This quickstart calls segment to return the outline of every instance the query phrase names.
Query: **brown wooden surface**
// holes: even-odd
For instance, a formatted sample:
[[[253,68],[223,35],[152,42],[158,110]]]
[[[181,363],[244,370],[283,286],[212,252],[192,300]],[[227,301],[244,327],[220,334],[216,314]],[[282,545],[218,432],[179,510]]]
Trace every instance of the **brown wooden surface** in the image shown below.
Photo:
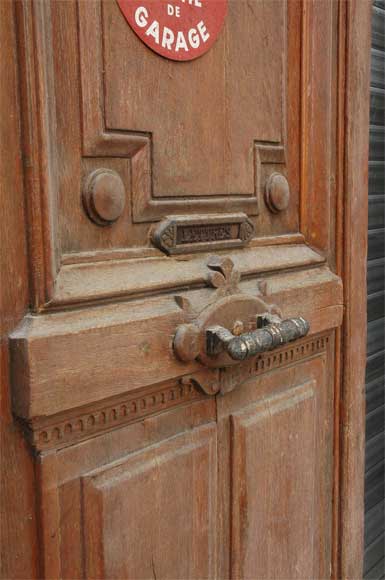
[[[0,401],[0,456],[1,460],[0,477],[0,574],[2,578],[15,578],[38,577],[38,552],[37,547],[35,501],[36,489],[32,457],[18,425],[14,422],[11,404],[11,385],[9,364],[8,335],[27,311],[29,299],[28,292],[27,252],[25,230],[22,163],[20,147],[20,131],[18,102],[16,58],[16,40],[14,22],[14,6],[12,1],[0,2],[0,60],[2,84],[0,95],[0,174],[0,221],[0,290],[1,326],[0,375],[1,382]]]
[[[154,196],[180,196],[225,194],[250,194],[254,193],[253,149],[249,146],[256,140],[261,141],[280,142],[282,138],[283,115],[281,87],[284,72],[281,54],[284,50],[285,34],[284,22],[285,14],[284,4],[267,3],[256,15],[247,3],[230,2],[224,29],[214,48],[201,59],[177,68],[168,59],[155,59],[127,26],[116,4],[106,2],[102,16],[105,33],[104,57],[106,65],[106,126],[111,129],[151,132],[153,141]],[[159,100],[143,102],[140,95],[149,94],[153,90],[154,82],[160,82]],[[133,54],[131,59],[115,58],[117,45]],[[240,119],[239,102],[246,113]],[[255,51],[255,59],[249,60],[250,51]],[[199,120],[191,112],[199,109]],[[272,55],[268,61],[264,57],[267,51]],[[168,110],[176,111],[173,116],[168,115]],[[202,67],[204,67],[204,82],[202,82]],[[163,78],[170,78],[168,83],[163,82]]]
[[[163,578],[175,578],[175,570],[179,570],[177,577],[215,577],[216,559],[216,432],[214,399],[208,399],[144,419],[140,422],[109,433],[99,438],[90,438],[82,446],[71,446],[60,451],[46,454],[42,459],[42,468],[50,471],[43,487],[46,502],[41,508],[41,518],[46,517],[46,512],[60,516],[60,538],[56,533],[51,543],[51,558],[45,561],[45,576],[49,578],[57,576],[70,579],[83,577],[142,578],[154,578],[154,573]]]
[[[219,577],[279,578],[283,577],[298,578],[327,578],[330,554],[330,504],[327,500],[331,493],[332,477],[330,462],[332,450],[332,433],[330,389],[332,385],[329,358],[334,342],[329,340],[322,352],[310,361],[294,366],[287,372],[278,371],[249,381],[220,400],[218,411],[222,459],[220,499],[220,512],[222,519],[232,521],[232,534],[224,528],[220,543],[222,554],[222,569]],[[315,517],[313,529],[318,531],[303,543],[300,536],[309,524],[308,517]],[[313,444],[318,451],[316,462],[313,455],[297,457],[300,447]],[[304,407],[309,411],[298,420],[290,421]],[[253,576],[253,570],[258,570],[260,576]],[[303,429],[307,431],[302,438],[299,432]],[[228,462],[233,466],[231,472],[227,468]],[[307,487],[310,479],[316,485]],[[289,483],[298,476],[297,484]],[[308,502],[305,510],[301,501]],[[308,494],[300,495],[307,488]],[[313,416],[311,422],[308,413]]]
[[[173,297],[142,300],[135,303],[100,307],[91,309],[26,318],[22,326],[12,336],[12,363],[17,383],[14,390],[15,406],[19,415],[27,419],[52,414],[186,374],[198,371],[201,367],[198,362],[184,363],[175,357],[172,340],[177,326],[185,321],[185,315]],[[309,320],[312,334],[340,326],[342,313],[342,289],[338,278],[326,269],[313,269],[310,274],[306,272],[263,279],[268,295],[268,302],[280,304],[285,318],[298,315],[298,300],[301,304],[301,314]],[[211,298],[212,291],[208,290],[188,292],[188,297],[197,310]],[[245,292],[255,293],[256,283],[245,284]],[[88,389],[79,389],[79,384],[88,384]]]
[[[368,55],[368,10],[364,2],[230,2],[225,27],[215,46],[199,60],[181,64],[164,60],[145,47],[128,26],[115,1],[71,2],[2,2],[6,64],[1,92],[6,147],[2,145],[5,238],[3,300],[5,323],[4,362],[10,357],[10,387],[4,382],[5,472],[3,523],[4,578],[48,578],[327,578],[359,578],[361,568],[362,462],[362,396],[365,338],[356,328],[364,324],[365,185]],[[197,360],[182,362],[172,346],[177,327],[202,319],[226,296],[223,323],[231,327],[251,325],[250,315],[238,305],[250,302],[285,318],[303,315],[310,324],[309,336],[231,367],[210,369]],[[152,245],[154,228],[167,214],[201,215],[244,212],[255,226],[255,235],[246,247],[217,251],[235,265],[228,277],[209,265],[215,263],[208,248],[171,257]],[[107,226],[82,199],[94,170],[114,175],[122,201],[117,219]],[[287,208],[277,212],[265,203],[265,182],[276,171],[288,179]],[[107,192],[111,204],[116,192]]]
[[[210,98],[204,104],[211,121],[203,135],[195,122],[195,133],[188,132],[186,114],[193,118],[196,102],[190,98],[181,99],[172,116],[152,114],[153,123],[163,126],[158,140],[154,129],[154,146],[148,135],[147,114],[144,125],[135,125],[127,105],[116,110],[121,122],[110,127],[102,112],[120,104],[119,90],[128,96],[135,86],[141,85],[143,108],[147,100],[152,101],[149,83],[159,87],[160,95],[172,95],[182,89],[180,75],[202,70],[213,60],[211,77],[223,76],[223,38],[203,59],[170,69],[179,73],[168,74],[169,68],[176,65],[156,57],[140,43],[123,18],[115,1],[106,1],[101,11],[99,2],[79,3],[79,10],[74,2],[17,4],[20,24],[20,60],[28,81],[23,90],[23,132],[24,146],[32,160],[29,172],[31,180],[31,208],[41,206],[44,211],[35,216],[31,212],[31,244],[35,252],[33,277],[36,288],[35,306],[40,307],[59,291],[60,303],[70,291],[75,277],[100,297],[99,283],[106,285],[104,295],[112,296],[111,272],[101,273],[101,261],[109,270],[117,260],[113,284],[125,277],[123,255],[111,255],[111,249],[126,250],[126,259],[161,255],[150,243],[149,223],[173,213],[205,213],[217,211],[244,211],[253,216],[259,212],[258,237],[275,237],[298,234],[299,179],[300,157],[299,134],[300,72],[300,4],[291,2],[276,15],[272,8],[259,6],[263,14],[254,13],[252,5],[230,10],[228,21],[234,31],[224,31],[232,61],[239,63],[225,77],[240,95],[231,97],[224,125],[216,123],[216,101]],[[100,228],[90,221],[79,202],[83,182],[92,171],[104,167],[119,174],[131,199],[114,227]],[[292,204],[278,216],[273,216],[262,201],[264,182],[273,169],[289,176]],[[290,76],[282,73],[275,82],[272,67],[272,45],[262,42],[254,65],[253,74],[243,72],[252,65],[250,39],[258,37],[260,23],[264,18],[274,30],[274,44],[284,47],[283,56],[273,65],[284,71],[290,65]],[[152,157],[151,150],[159,140],[168,154],[167,174],[179,184],[191,184],[192,174],[196,176],[188,196],[180,189],[173,193],[164,185],[168,198],[157,195],[156,181],[159,177],[158,144]],[[237,168],[235,179],[248,184],[253,177],[254,187],[246,196],[243,185],[202,190],[203,182],[208,185],[217,168],[223,179],[232,164],[224,163],[229,154]],[[221,161],[212,160],[209,171],[197,165],[201,155],[208,160],[214,131],[224,135],[230,149]],[[92,277],[92,268],[67,270],[61,266],[61,256],[70,254],[74,262],[85,252],[91,252],[90,261],[98,258],[99,285]],[[135,59],[114,58],[118,45],[123,52],[134,50],[142,65],[141,76],[132,84],[129,74],[116,68],[135,64]],[[189,139],[187,145],[180,148],[188,160],[191,147],[195,148],[194,163],[181,161],[178,155],[180,130],[175,127],[182,127]],[[238,46],[233,39],[250,15],[248,40]],[[49,172],[34,173],[40,162],[45,166],[50,157]],[[89,300],[84,291],[76,295],[76,301]],[[152,81],[143,76],[147,69],[155,73]],[[256,83],[256,69],[264,80],[263,84]],[[170,287],[173,281],[165,279],[162,286]],[[110,34],[115,46],[108,50]],[[240,100],[243,104],[236,115],[236,105]],[[192,189],[201,187],[199,198]],[[174,121],[174,131],[170,135],[169,126]],[[102,53],[103,30],[106,44]],[[179,163],[180,167],[177,171],[171,163]],[[103,70],[109,82],[104,83]],[[169,269],[162,266],[164,276]],[[27,116],[32,107],[34,115]]]
[[[341,424],[341,476],[340,493],[341,501],[340,524],[340,565],[339,574],[344,578],[353,578],[362,573],[363,559],[364,472],[365,415],[366,317],[366,288],[368,183],[369,97],[370,75],[370,44],[371,3],[357,1],[347,4],[346,18],[347,60],[345,94],[345,147],[344,188],[347,198],[344,205],[343,238],[343,274],[346,311],[343,333],[343,358]]]
[[[134,454],[122,462],[105,467],[82,477],[82,488],[85,529],[86,573],[89,577],[129,578],[147,578],[151,576],[165,578],[214,578],[216,574],[216,502],[217,482],[216,424],[215,423],[165,441]]]
[[[270,578],[273,571],[277,577],[308,578],[319,576],[318,565],[313,542],[308,545],[308,538],[312,536],[319,525],[314,498],[316,471],[315,418],[314,393],[310,382],[298,388],[285,397],[277,397],[232,415],[232,438],[233,452],[232,475],[232,555],[231,560],[232,578]],[[297,553],[296,558],[287,558],[290,553]],[[255,453],[258,449],[258,461]],[[295,489],[289,494],[288,489]],[[302,549],[307,545],[307,550]]]

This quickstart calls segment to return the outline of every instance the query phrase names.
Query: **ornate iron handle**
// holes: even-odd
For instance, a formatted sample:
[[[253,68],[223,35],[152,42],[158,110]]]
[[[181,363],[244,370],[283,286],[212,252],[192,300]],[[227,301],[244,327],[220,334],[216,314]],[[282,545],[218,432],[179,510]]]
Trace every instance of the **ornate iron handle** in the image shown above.
[[[265,302],[264,297],[266,293],[262,286],[258,286],[258,295],[243,294],[238,286],[240,275],[236,270],[231,259],[215,256],[210,258],[208,265],[209,272],[208,281],[216,290],[207,305],[196,312],[194,304],[184,296],[175,296],[176,301],[184,316],[184,322],[177,327],[173,342],[173,350],[178,359],[184,362],[198,361],[203,365],[212,369],[224,368],[307,335],[310,325],[303,317],[282,320],[278,306]]]
[[[206,329],[206,354],[210,357],[216,356],[222,352],[226,352],[233,360],[242,361],[258,354],[278,347],[287,343],[305,336],[308,332],[310,327],[309,323],[302,317],[294,318],[283,320],[276,316],[269,314],[259,317],[258,324],[260,327],[253,331],[236,336],[232,332],[221,326],[213,326]]]

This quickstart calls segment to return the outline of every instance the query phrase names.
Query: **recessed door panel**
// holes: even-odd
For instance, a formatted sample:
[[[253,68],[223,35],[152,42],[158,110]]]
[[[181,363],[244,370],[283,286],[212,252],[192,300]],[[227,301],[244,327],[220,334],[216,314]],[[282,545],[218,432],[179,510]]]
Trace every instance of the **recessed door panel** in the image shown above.
[[[220,465],[229,464],[229,474],[223,468],[220,486],[222,491],[220,508],[229,522],[230,530],[222,536],[224,563],[228,554],[228,564],[224,564],[222,575],[237,579],[284,579],[325,578],[329,572],[331,537],[332,478],[330,469],[332,454],[332,378],[328,370],[326,353],[319,353],[307,361],[294,364],[285,370],[276,370],[252,379],[219,401]]]
[[[86,576],[90,578],[141,579],[155,578],[170,579],[216,578],[216,430],[214,426],[207,426],[179,436],[133,454],[122,461],[105,467],[82,478],[83,516],[85,544]]]
[[[151,133],[153,141],[153,187],[155,196],[178,196],[228,194],[254,194],[254,141],[278,143],[282,141],[285,109],[282,88],[285,78],[286,30],[287,2],[239,2],[230,0],[224,26],[215,45],[203,57],[187,63],[174,63],[148,50],[128,26],[116,3],[105,3],[102,14],[104,35],[105,91],[106,126],[110,129]],[[156,83],[157,97],[154,101],[150,97]]]
[[[295,579],[314,578],[317,567],[314,546],[314,534],[318,524],[317,501],[315,483],[317,468],[316,409],[315,382],[310,382],[277,396],[272,397],[231,416],[232,440],[232,573],[234,578],[277,578]]]

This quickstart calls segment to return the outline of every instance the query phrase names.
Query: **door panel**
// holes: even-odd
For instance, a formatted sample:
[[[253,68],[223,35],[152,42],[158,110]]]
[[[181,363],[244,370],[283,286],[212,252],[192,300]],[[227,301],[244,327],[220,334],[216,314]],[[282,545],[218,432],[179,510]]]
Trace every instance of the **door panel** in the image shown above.
[[[168,213],[188,213],[192,211],[215,211],[226,206],[230,211],[243,210],[252,215],[259,213],[261,186],[265,164],[270,164],[280,171],[284,171],[289,160],[293,200],[290,210],[269,226],[276,227],[283,221],[279,233],[297,231],[298,223],[297,193],[298,187],[298,148],[299,89],[298,55],[299,44],[291,38],[287,41],[287,19],[295,30],[292,38],[298,38],[300,26],[300,12],[292,2],[288,9],[286,2],[249,5],[231,1],[224,30],[212,49],[204,57],[178,66],[149,51],[129,28],[116,3],[79,3],[79,32],[82,94],[88,99],[83,104],[83,146],[87,155],[100,158],[114,155],[131,159],[132,190],[129,194],[133,197],[131,236],[140,235],[144,228],[134,224],[158,220]],[[286,71],[289,56],[292,70],[289,83]],[[294,147],[287,151],[287,129]],[[159,98],[154,102],[151,98],[155,83]],[[100,116],[100,103],[104,104],[104,117]],[[126,59],[119,56],[121,51],[131,56]],[[73,244],[78,240],[66,238],[66,242]],[[101,160],[96,158],[93,165],[100,164]],[[242,29],[242,42],[237,41]]]
[[[265,402],[247,408],[231,416],[232,440],[232,576],[238,578],[313,578],[317,569],[312,538],[313,530],[318,528],[319,515],[316,504],[316,418],[314,382],[287,391],[283,396],[273,396]]]
[[[217,533],[216,526],[216,430],[215,425],[201,428],[133,454],[121,463],[106,466],[97,471],[82,477],[82,489],[86,563],[86,576],[92,578],[98,577],[143,579],[152,577],[171,578],[215,578],[216,558],[215,546]]]
[[[162,257],[164,274],[168,269],[167,260],[151,241],[154,224],[169,214],[246,213],[254,224],[255,234],[251,246],[303,242],[305,229],[309,242],[331,255],[333,238],[324,229],[329,227],[335,169],[332,155],[334,139],[335,91],[331,58],[315,64],[311,59],[330,52],[336,29],[336,15],[332,3],[308,4],[305,21],[301,2],[230,2],[225,27],[215,46],[202,58],[186,63],[172,63],[151,52],[128,26],[115,1],[36,3],[19,10],[23,38],[21,62],[30,63],[41,77],[41,88],[34,86],[35,76],[25,87],[24,123],[28,132],[42,132],[42,154],[50,170],[43,188],[34,188],[34,198],[45,208],[31,234],[41,265],[36,268],[37,304],[71,304],[102,298],[150,292]],[[118,219],[107,227],[96,226],[84,210],[82,198],[89,176],[104,169],[114,173],[124,191],[126,201]],[[291,201],[285,211],[271,212],[264,201],[265,182],[274,171],[288,177]],[[317,84],[324,92],[315,91],[305,100],[311,111],[301,123],[302,94],[311,86],[313,66],[317,71]],[[42,121],[26,114],[39,93]],[[310,228],[312,215],[307,208],[316,204],[324,209],[317,215],[317,228]],[[176,272],[162,283],[167,289],[183,284]],[[137,282],[131,290],[121,283],[126,279]],[[199,283],[199,276],[192,267],[190,281]],[[316,138],[309,138],[308,131],[318,128]],[[309,53],[306,58],[301,52],[305,46]],[[318,35],[311,33],[314,24]]]
[[[275,371],[257,379],[252,379],[222,399],[219,406],[219,428],[222,457],[221,464],[228,463],[229,473],[221,472],[222,503],[220,507],[230,522],[230,529],[223,538],[226,553],[230,552],[230,574],[222,569],[222,577],[279,579],[284,578],[326,578],[329,572],[331,541],[332,477],[330,466],[333,450],[332,423],[332,376],[328,369],[330,363],[331,345],[329,340],[318,355],[305,362],[290,367],[284,371]]]
[[[332,363],[333,340],[327,337],[304,343],[304,359],[299,364],[289,356],[288,365],[248,381],[216,401],[211,396],[197,395],[195,402],[174,406],[173,385],[164,385],[158,396],[165,395],[166,401],[163,414],[149,404],[153,396],[136,401],[138,407],[143,407],[142,419],[114,429],[113,418],[126,405],[114,406],[114,413],[107,407],[85,420],[86,440],[71,446],[64,429],[47,443],[60,448],[42,452],[39,469],[42,494],[40,513],[42,534],[45,539],[45,577],[81,578],[153,578],[154,572],[162,578],[283,578],[325,578],[330,560],[332,488],[331,468],[332,446]],[[107,433],[92,437],[103,413],[112,419]],[[36,446],[48,444],[41,440]]]
[[[240,2],[230,0],[224,29],[211,51],[195,61],[180,63],[167,61],[147,48],[129,27],[116,1],[70,2],[25,3],[17,6],[17,18],[19,22],[23,125],[26,154],[33,160],[27,177],[32,196],[29,211],[31,246],[35,249],[32,263],[34,306],[41,308],[149,293],[158,287],[157,269],[168,272],[168,260],[152,242],[154,224],[170,214],[184,215],[245,212],[256,230],[249,246],[295,244],[305,253],[304,240],[333,258],[335,236],[332,209],[335,198],[336,85],[333,81],[337,15],[334,3],[300,2]],[[115,219],[100,224],[84,205],[95,170],[104,174],[111,201],[118,197],[122,204]],[[291,197],[285,210],[272,211],[264,201],[266,181],[276,172],[287,178]],[[184,283],[175,270],[163,280],[163,288],[181,287]],[[200,271],[192,266],[189,283],[201,284]],[[39,162],[45,167],[39,188]],[[34,206],[44,209],[37,215]]]
[[[245,3],[230,2],[224,28],[214,47],[202,58],[177,68],[168,59],[159,59],[143,45],[127,26],[116,3],[105,3],[101,16],[105,42],[103,57],[106,71],[105,87],[106,125],[111,130],[151,132],[153,141],[153,193],[156,197],[236,194],[255,195],[253,145],[256,140],[274,143],[282,142],[283,116],[283,96],[281,91],[286,69],[282,56],[286,51],[285,21],[287,16],[287,4],[267,3],[259,7]],[[155,78],[158,85],[160,98],[156,103],[142,98],[152,92]],[[117,47],[131,55],[129,59],[116,58]],[[199,119],[191,113],[200,110]],[[176,112],[171,117],[169,110]]]
[[[162,578],[215,578],[217,563],[216,546],[218,530],[217,523],[217,430],[215,420],[215,400],[202,397],[191,404],[174,407],[168,396],[161,415],[149,407],[143,410],[141,421],[122,426],[95,437],[88,436],[82,443],[67,446],[64,435],[60,441],[62,449],[43,452],[38,469],[41,484],[40,527],[45,540],[43,558],[43,576],[49,578],[153,578],[154,574]],[[171,395],[172,386],[167,384],[159,394]],[[110,414],[110,409],[106,408],[99,413]],[[138,399],[137,405],[142,406],[142,399]]]

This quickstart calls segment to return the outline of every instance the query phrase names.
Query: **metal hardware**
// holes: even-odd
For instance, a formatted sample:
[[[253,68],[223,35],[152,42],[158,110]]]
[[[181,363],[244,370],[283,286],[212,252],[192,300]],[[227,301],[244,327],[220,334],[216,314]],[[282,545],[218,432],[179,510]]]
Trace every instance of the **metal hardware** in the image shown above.
[[[206,282],[215,289],[211,300],[203,309],[199,309],[199,305],[192,303],[185,296],[175,296],[176,302],[183,313],[184,322],[178,326],[173,342],[174,353],[180,361],[189,362],[196,360],[207,367],[222,368],[233,365],[263,352],[276,348],[306,335],[309,330],[309,323],[301,317],[282,320],[280,311],[276,305],[266,303],[256,283],[256,295],[243,294],[239,287],[240,275],[230,258],[214,256],[210,258],[207,264],[209,271]]]
[[[228,249],[245,246],[252,238],[254,234],[254,226],[246,214],[240,213],[232,214],[184,215],[166,217],[152,233],[152,242],[160,249],[168,254],[179,254],[224,249]]]
[[[206,330],[206,352],[208,356],[216,356],[224,351],[234,360],[239,361],[245,360],[263,352],[271,350],[292,341],[306,336],[309,330],[309,323],[302,317],[280,320],[275,316],[264,315],[266,325],[253,331],[237,336],[225,328],[220,326],[215,326],[211,327]],[[260,318],[260,322],[263,322],[263,318]]]

